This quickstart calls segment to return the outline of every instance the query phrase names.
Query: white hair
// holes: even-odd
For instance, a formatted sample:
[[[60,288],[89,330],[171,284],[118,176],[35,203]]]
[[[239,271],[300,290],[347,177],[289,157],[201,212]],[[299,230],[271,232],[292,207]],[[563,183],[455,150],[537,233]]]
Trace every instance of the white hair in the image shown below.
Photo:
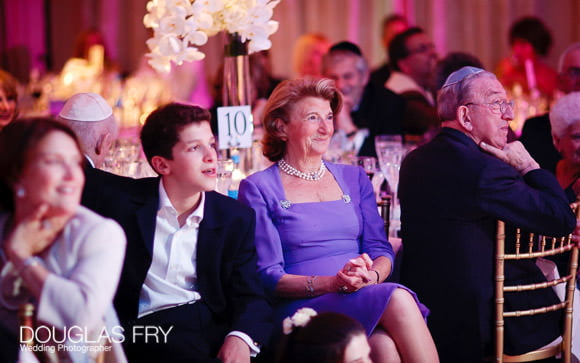
[[[564,64],[564,61],[567,55],[572,52],[576,50],[580,50],[580,42],[576,42],[567,47],[563,52],[560,57],[558,63],[558,72],[561,73],[565,70],[563,68]]]
[[[554,140],[560,139],[564,136],[571,125],[580,120],[580,92],[573,92],[564,96],[557,101],[552,108],[549,114],[552,135]]]

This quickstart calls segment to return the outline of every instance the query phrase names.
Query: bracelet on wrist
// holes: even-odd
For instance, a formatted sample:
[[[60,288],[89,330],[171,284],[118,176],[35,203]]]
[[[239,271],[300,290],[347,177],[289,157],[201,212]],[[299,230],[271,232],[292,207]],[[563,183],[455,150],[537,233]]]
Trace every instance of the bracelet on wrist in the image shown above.
[[[313,297],[314,295],[314,280],[315,280],[317,276],[313,276],[315,275],[307,277],[306,284],[306,288],[305,286],[306,291],[306,295],[309,297]]]
[[[373,269],[371,271],[375,272],[376,274],[376,284],[379,284],[380,282],[380,275],[378,271]]]

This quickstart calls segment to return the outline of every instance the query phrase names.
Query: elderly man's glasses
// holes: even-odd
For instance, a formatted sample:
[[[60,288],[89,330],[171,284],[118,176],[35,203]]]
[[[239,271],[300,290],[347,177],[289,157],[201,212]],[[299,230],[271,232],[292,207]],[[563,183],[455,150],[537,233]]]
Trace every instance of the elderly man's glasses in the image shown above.
[[[497,113],[504,114],[509,110],[513,110],[514,105],[514,101],[513,101],[501,100],[503,101],[498,101],[490,103],[467,103],[463,105],[466,106],[474,105],[479,106],[484,106],[489,107],[492,112]]]

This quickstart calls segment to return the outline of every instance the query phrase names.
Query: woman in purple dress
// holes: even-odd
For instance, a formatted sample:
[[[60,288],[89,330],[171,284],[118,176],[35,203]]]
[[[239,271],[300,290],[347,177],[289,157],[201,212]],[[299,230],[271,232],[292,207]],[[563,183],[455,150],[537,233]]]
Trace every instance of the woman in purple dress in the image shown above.
[[[372,349],[373,361],[438,362],[437,353],[424,319],[428,311],[418,301],[414,293],[401,285],[383,282],[392,271],[393,251],[385,236],[382,220],[378,213],[371,183],[362,168],[323,162],[322,157],[326,151],[334,130],[334,117],[341,109],[342,97],[331,80],[301,80],[283,81],[274,91],[265,106],[263,125],[264,129],[263,152],[275,165],[245,179],[240,186],[240,200],[254,208],[257,216],[256,239],[259,273],[267,289],[275,299],[275,309],[278,322],[301,307],[310,307],[320,312],[329,311],[343,313],[361,322],[366,329]]]

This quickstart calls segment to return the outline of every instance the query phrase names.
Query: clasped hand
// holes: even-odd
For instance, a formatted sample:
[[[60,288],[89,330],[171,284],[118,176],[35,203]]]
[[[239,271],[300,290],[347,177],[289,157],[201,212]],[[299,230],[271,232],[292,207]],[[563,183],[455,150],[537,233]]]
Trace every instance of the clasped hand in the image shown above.
[[[336,275],[339,290],[343,292],[354,292],[365,286],[373,284],[373,277],[370,272],[373,262],[367,254],[364,253],[359,256],[348,261],[342,269]]]

